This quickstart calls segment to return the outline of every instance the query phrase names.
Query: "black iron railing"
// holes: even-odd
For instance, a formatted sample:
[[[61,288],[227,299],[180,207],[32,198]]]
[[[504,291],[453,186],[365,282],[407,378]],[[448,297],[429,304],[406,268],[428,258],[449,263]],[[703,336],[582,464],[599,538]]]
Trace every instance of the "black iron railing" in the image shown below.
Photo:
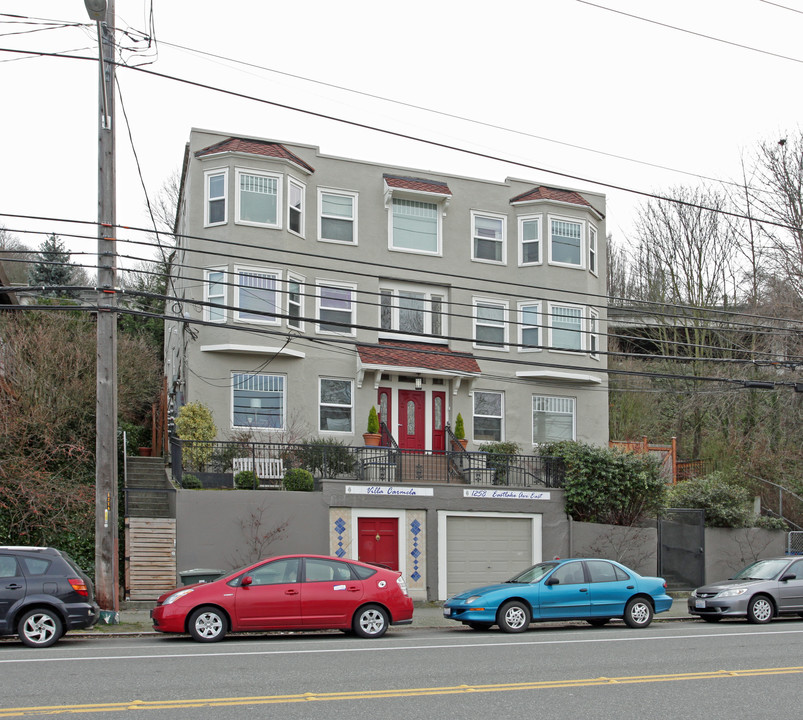
[[[248,477],[249,487],[280,487],[285,472],[292,468],[305,468],[317,479],[349,479],[371,483],[444,483],[520,487],[562,487],[565,471],[561,459],[552,457],[524,455],[502,455],[484,452],[466,452],[449,431],[447,435],[447,450],[437,452],[402,449],[393,441],[381,446],[347,446],[336,442],[308,443],[209,442],[187,441],[171,438],[172,475],[175,481],[182,487],[225,488],[243,487],[242,478]],[[239,476],[244,471],[251,471],[248,476]]]

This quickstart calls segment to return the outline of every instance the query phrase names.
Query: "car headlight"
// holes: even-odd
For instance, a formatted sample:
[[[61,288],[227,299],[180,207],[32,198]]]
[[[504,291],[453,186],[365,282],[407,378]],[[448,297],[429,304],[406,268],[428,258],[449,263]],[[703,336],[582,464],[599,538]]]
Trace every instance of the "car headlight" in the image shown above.
[[[696,589],[692,591],[691,590],[690,597],[695,598],[697,597],[697,589]]]
[[[721,598],[739,596],[744,594],[747,592],[747,588],[732,588],[719,592],[716,596],[717,598]]]
[[[479,595],[473,595],[466,599],[466,604],[471,604],[475,602],[481,598],[481,596]]]
[[[184,589],[176,592],[167,597],[163,604],[164,605],[172,604],[173,603],[182,597],[194,591],[191,587],[190,589]]]

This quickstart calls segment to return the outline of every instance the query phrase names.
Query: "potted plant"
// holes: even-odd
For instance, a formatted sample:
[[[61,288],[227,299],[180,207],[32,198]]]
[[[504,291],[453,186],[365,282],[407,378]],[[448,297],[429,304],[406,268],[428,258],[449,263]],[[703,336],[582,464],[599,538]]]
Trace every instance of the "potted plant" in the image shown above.
[[[367,431],[363,435],[365,445],[370,446],[379,446],[381,439],[379,420],[375,406],[372,406],[369,412],[367,424]]]
[[[456,417],[454,431],[455,436],[462,446],[464,450],[467,445],[467,441],[465,437],[464,422],[461,414],[459,412]]]

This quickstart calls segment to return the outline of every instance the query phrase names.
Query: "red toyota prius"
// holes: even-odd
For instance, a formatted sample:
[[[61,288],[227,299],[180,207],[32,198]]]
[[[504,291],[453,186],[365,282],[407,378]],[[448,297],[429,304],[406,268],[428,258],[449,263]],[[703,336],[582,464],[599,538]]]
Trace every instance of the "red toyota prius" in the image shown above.
[[[268,558],[226,574],[211,582],[187,586],[162,595],[151,613],[154,630],[167,633],[187,633],[198,642],[215,642],[223,639],[228,632],[337,629],[352,632],[364,638],[377,638],[384,635],[389,625],[403,625],[412,623],[413,603],[408,594],[406,584],[400,572],[356,561],[316,555],[288,555]]]

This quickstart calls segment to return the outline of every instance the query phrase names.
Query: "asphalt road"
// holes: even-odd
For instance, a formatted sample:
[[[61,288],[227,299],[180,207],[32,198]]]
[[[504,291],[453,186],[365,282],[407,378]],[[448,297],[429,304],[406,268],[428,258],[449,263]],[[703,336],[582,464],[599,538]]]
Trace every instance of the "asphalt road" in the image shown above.
[[[498,718],[545,716],[552,718],[653,718],[664,717],[747,718],[800,718],[800,682],[803,675],[803,620],[780,620],[764,627],[733,620],[714,625],[686,621],[658,623],[643,631],[616,625],[598,629],[579,623],[539,625],[520,635],[472,631],[460,626],[437,628],[396,628],[381,640],[363,640],[338,633],[239,635],[217,644],[197,644],[182,636],[68,636],[47,650],[32,650],[10,641],[0,642],[0,718],[63,715],[91,718],[159,717],[170,718],[316,718]]]

